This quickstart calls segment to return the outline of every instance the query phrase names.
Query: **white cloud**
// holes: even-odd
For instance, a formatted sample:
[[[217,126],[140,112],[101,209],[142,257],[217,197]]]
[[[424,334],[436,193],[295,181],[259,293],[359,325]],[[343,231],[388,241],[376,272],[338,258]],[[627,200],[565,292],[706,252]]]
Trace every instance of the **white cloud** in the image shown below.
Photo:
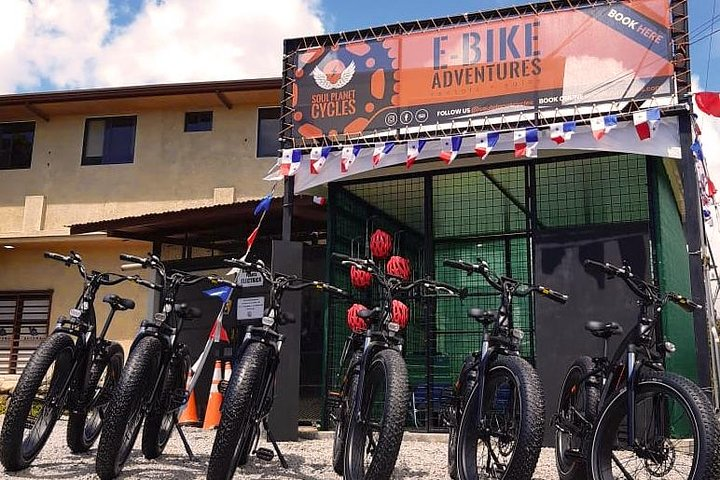
[[[4,0],[0,24],[0,93],[35,89],[48,84],[56,88],[71,88],[277,76],[281,72],[282,40],[286,38],[323,33],[323,23],[318,10],[318,0],[166,0],[162,2],[147,0],[131,23],[122,28],[111,31],[112,26],[109,0],[48,0]]]

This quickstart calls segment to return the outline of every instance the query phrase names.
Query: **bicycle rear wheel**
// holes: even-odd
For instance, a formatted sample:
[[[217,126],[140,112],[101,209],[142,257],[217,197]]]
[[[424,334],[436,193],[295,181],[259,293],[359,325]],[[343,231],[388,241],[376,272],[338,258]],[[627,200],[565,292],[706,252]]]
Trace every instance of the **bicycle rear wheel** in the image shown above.
[[[69,414],[66,442],[73,453],[80,453],[88,451],[100,435],[102,423],[109,400],[120,377],[124,360],[124,353],[121,345],[113,342],[96,358],[92,362],[89,371],[86,384],[81,387],[83,391],[80,395],[81,402],[76,411]]]
[[[544,429],[544,396],[541,382],[535,370],[524,360],[518,357],[500,356],[491,365],[486,375],[482,416],[478,420],[478,388],[474,389],[463,413],[458,433],[457,460],[459,478],[463,480],[485,478],[516,480],[530,480],[538,460],[541,448]]]
[[[74,343],[72,337],[64,333],[53,333],[34,352],[19,379],[15,391],[9,403],[0,435],[0,460],[7,471],[15,471],[27,468],[41,451],[63,410],[69,385],[74,353]]]
[[[401,445],[409,402],[407,369],[404,360],[399,352],[387,349],[374,354],[364,380],[363,392],[360,393],[362,424],[351,414],[347,437],[344,470],[346,478],[382,480],[389,479],[393,471]]]
[[[597,480],[612,480],[629,476],[636,480],[707,480],[720,478],[720,469],[718,453],[720,429],[713,415],[712,407],[702,391],[693,383],[681,376],[666,372],[655,372],[640,381],[636,388],[636,398],[635,445],[628,441],[627,402],[627,393],[624,391],[614,397],[600,415],[593,434],[592,449],[590,462],[593,478]]]

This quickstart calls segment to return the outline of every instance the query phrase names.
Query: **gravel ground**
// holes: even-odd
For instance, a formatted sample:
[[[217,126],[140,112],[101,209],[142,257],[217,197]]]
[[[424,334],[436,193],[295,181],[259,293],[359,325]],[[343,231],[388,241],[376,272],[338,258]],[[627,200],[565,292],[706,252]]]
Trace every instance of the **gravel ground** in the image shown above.
[[[139,448],[139,441],[124,469],[122,479],[176,479],[181,480],[204,479],[208,460],[214,438],[214,431],[205,431],[195,428],[187,428],[186,433],[197,459],[192,463],[185,454],[182,444],[177,434],[173,435],[163,456],[151,461],[144,459]],[[246,466],[238,470],[237,478],[257,480],[262,479],[283,479],[306,480],[325,479],[340,480],[331,467],[332,438],[281,443],[280,447],[289,464],[289,470],[283,470],[276,458],[270,462],[264,462],[252,457]],[[66,421],[62,420],[57,424],[49,441],[31,468],[14,474],[0,473],[0,478],[61,479],[86,479],[97,478],[94,473],[95,447],[88,454],[76,455],[71,454],[65,444]],[[393,479],[435,479],[448,478],[446,467],[446,442],[415,441],[406,439],[403,443]],[[545,448],[535,473],[535,480],[557,480],[553,451]]]

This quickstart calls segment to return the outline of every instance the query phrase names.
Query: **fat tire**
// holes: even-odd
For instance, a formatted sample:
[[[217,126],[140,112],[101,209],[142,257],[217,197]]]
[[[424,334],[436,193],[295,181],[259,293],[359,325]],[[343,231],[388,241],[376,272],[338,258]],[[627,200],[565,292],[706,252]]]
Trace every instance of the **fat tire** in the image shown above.
[[[344,383],[340,407],[338,410],[338,414],[336,426],[334,433],[333,450],[333,469],[337,474],[342,476],[344,472],[345,451],[347,439],[347,434],[355,396],[357,390],[358,378],[357,365],[352,365],[352,372],[348,372],[348,377]]]
[[[154,407],[145,419],[142,435],[142,452],[146,459],[153,459],[159,457],[163,452],[168,442],[174,427],[178,420],[179,410],[167,414],[167,410],[171,407],[172,399],[178,389],[185,388],[190,365],[189,352],[183,344],[178,350],[177,355],[172,358],[167,370],[160,394]],[[169,431],[164,431],[163,424],[166,415],[172,415]]]
[[[587,382],[580,386],[578,382],[589,374],[595,367],[591,358],[587,356],[581,356],[575,360],[568,370],[562,385],[561,392],[558,402],[558,414],[571,393],[571,389],[578,387],[582,388],[583,411],[581,413],[589,422],[593,423],[596,417],[600,396],[600,392],[598,387]],[[555,445],[556,465],[560,480],[587,480],[589,473],[588,464],[585,459],[575,458],[568,467],[564,469],[560,457],[560,431],[556,429],[555,438]],[[582,443],[583,451],[588,455],[591,435],[589,431]]]
[[[510,459],[506,470],[501,478],[507,480],[530,480],[537,464],[542,445],[545,423],[545,407],[543,386],[537,373],[529,363],[520,357],[501,355],[492,362],[488,370],[486,379],[490,379],[493,374],[502,370],[510,372],[516,383],[520,401],[520,427],[512,457]],[[461,480],[473,480],[479,478],[476,464],[470,460],[477,455],[477,443],[465,440],[470,431],[467,425],[471,425],[475,420],[477,410],[474,406],[479,391],[474,388],[466,409],[463,413],[458,434],[458,475]]]
[[[120,447],[127,428],[130,417],[136,409],[140,409],[149,389],[153,386],[153,381],[156,377],[162,350],[161,341],[154,337],[146,336],[137,341],[130,353],[126,366],[123,370],[112,398],[109,403],[98,447],[96,461],[96,473],[103,480],[107,480],[117,477],[120,473],[133,448],[131,444],[126,456],[122,458]],[[135,442],[139,429],[139,424],[130,443]]]
[[[32,404],[41,385],[42,381],[53,362],[63,354],[69,354],[69,363],[65,367],[70,369],[73,361],[74,341],[70,335],[63,333],[53,333],[35,350],[19,379],[8,406],[0,435],[0,460],[6,471],[18,471],[29,467],[44,446],[61,412],[54,415],[46,433],[37,446],[36,450],[26,457],[23,452],[23,438],[26,420],[31,411]],[[63,410],[61,405],[58,410]]]
[[[404,427],[409,405],[409,392],[407,368],[404,360],[398,350],[386,349],[377,353],[373,356],[366,374],[366,378],[370,378],[370,374],[376,369],[382,369],[385,380],[385,399],[383,421],[374,454],[367,471],[364,471],[364,458],[365,434],[352,416],[348,430],[344,470],[347,478],[360,479],[385,480],[389,479],[394,469],[401,445],[404,432]],[[365,390],[357,401],[364,401],[366,394]]]
[[[226,390],[222,406],[221,421],[216,434],[208,467],[207,480],[226,480],[233,477],[236,466],[246,463],[253,438],[249,434],[253,431],[251,423],[258,406],[260,391],[267,371],[268,363],[271,357],[272,347],[260,342],[251,342],[244,350],[233,371]],[[233,465],[236,449],[240,449],[238,463]]]
[[[86,435],[86,423],[89,412],[88,407],[93,406],[93,402],[97,400],[96,396],[106,402],[110,399],[121,373],[124,361],[124,351],[120,344],[112,342],[107,347],[99,356],[92,361],[88,374],[86,383],[80,396],[80,402],[75,411],[69,414],[66,438],[67,444],[72,453],[83,453],[88,451],[99,437],[102,426],[102,418],[95,432]],[[103,385],[103,391],[98,394],[97,389],[100,379],[109,366],[110,370],[106,375],[106,383],[108,375],[112,375],[113,381],[107,390]]]
[[[460,389],[457,393],[457,403],[455,412],[456,418],[454,419],[455,423],[450,425],[448,441],[448,474],[454,480],[458,480],[457,453],[457,449],[458,433],[461,413],[467,404],[477,379],[472,376],[474,372],[469,369],[475,360],[475,356],[472,355],[465,359],[465,364],[468,368],[464,368],[462,374],[467,378],[461,379]]]
[[[670,372],[656,371],[658,372],[643,372],[642,377],[636,388],[641,389],[645,386],[654,385],[662,385],[679,394],[689,407],[689,413],[693,416],[698,429],[698,440],[700,444],[694,474],[691,480],[714,480],[720,478],[720,426],[714,414],[712,405],[706,395],[695,383],[684,377]],[[596,440],[599,433],[610,419],[610,415],[619,413],[624,416],[626,409],[625,405],[626,390],[622,389],[614,396],[600,414],[593,433],[592,450],[590,461],[591,473],[595,479],[603,479],[597,472],[596,466],[599,446]],[[612,410],[618,401],[623,402]]]

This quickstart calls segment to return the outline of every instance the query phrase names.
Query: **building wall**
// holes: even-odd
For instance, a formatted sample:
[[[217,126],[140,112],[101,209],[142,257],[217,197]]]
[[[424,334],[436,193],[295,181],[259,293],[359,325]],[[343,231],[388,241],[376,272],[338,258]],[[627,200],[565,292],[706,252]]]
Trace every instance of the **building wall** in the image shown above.
[[[190,107],[134,112],[107,112],[108,116],[119,114],[137,114],[134,164],[81,166],[81,161],[86,115],[55,116],[48,122],[37,120],[31,169],[0,171],[0,235],[10,237],[30,234],[67,232],[68,225],[115,218],[244,200],[265,195],[267,187],[261,179],[275,159],[256,159],[257,107],[277,104],[276,95],[269,92],[266,101],[236,105],[231,110],[213,105],[196,105]],[[214,110],[213,130],[209,132],[183,132],[185,111]],[[221,201],[214,202],[215,188],[234,188],[234,192],[225,191]]]
[[[150,247],[145,242],[105,241],[101,243],[87,242],[76,244],[65,242],[46,242],[38,244],[22,244],[12,250],[0,249],[0,291],[52,290],[52,304],[50,316],[51,331],[59,315],[68,315],[69,309],[73,308],[82,291],[83,281],[76,267],[69,268],[57,262],[43,258],[43,252],[49,250],[66,255],[71,248],[81,254],[88,269],[121,273],[119,267],[122,262],[118,258],[120,253],[128,253],[138,255],[145,255]],[[100,288],[95,305],[98,328],[102,328],[109,310],[108,305],[101,301],[103,296],[111,292],[137,302],[134,311],[117,312],[106,338],[121,342],[127,352],[141,320],[147,317],[148,311],[152,304],[152,291],[131,282],[125,282],[116,286]],[[151,278],[148,271],[137,271],[142,277]]]

